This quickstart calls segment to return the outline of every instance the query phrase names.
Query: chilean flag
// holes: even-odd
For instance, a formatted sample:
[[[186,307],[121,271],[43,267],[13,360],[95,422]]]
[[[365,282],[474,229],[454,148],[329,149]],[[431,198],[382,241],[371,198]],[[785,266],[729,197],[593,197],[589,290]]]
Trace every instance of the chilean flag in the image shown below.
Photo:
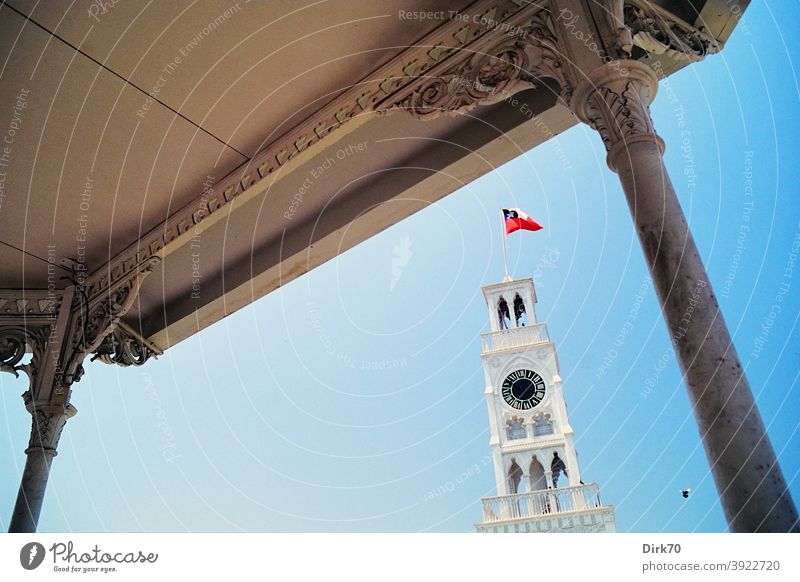
[[[543,227],[518,208],[512,208],[510,209],[502,209],[505,225],[506,235],[521,229],[533,231],[541,230]]]

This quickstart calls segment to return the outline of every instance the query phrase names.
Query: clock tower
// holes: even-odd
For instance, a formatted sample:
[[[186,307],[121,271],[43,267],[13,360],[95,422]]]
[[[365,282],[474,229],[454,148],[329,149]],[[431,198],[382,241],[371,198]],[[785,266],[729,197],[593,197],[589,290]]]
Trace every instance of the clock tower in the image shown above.
[[[483,521],[475,526],[479,532],[615,532],[614,508],[601,503],[598,484],[583,484],[574,443],[574,432],[569,422],[555,346],[549,337],[546,324],[537,321],[535,311],[536,295],[532,279],[511,280],[507,278],[503,283],[485,286],[483,292],[488,307],[491,331],[482,334],[482,351],[490,429],[490,443],[498,496],[482,499]]]

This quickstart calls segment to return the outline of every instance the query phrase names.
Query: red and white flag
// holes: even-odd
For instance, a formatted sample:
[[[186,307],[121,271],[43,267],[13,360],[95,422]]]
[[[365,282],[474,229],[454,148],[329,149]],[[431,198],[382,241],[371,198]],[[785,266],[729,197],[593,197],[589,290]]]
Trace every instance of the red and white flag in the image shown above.
[[[534,231],[541,230],[543,227],[518,208],[512,208],[510,209],[502,209],[504,219],[506,235],[520,229]]]

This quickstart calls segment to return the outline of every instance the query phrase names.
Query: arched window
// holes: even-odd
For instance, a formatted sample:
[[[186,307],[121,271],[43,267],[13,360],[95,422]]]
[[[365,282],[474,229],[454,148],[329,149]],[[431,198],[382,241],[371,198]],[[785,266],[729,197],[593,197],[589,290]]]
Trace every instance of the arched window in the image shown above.
[[[514,301],[514,311],[515,319],[517,327],[521,327],[527,325],[527,317],[525,305],[522,299],[519,294],[516,294]]]
[[[508,474],[508,478],[509,490],[512,495],[518,493],[519,489],[520,482],[523,475],[523,471],[516,462],[517,461],[512,459],[512,462]]]
[[[567,469],[565,464],[563,460],[559,457],[558,452],[553,452],[553,460],[551,464],[552,478],[554,487],[558,487],[558,483],[561,473],[565,474],[564,475],[565,479],[562,483],[562,486],[568,486],[569,484],[565,478],[568,478]]]
[[[552,421],[549,414],[543,413],[534,417],[534,423],[533,432],[535,437],[553,434],[554,430]]]
[[[547,489],[547,483],[544,469],[535,456],[534,456],[531,462],[529,470],[530,480],[530,487],[531,491],[543,490]]]
[[[515,416],[506,421],[507,429],[507,436],[508,440],[515,440],[527,438],[527,434],[523,419]]]
[[[500,329],[509,329],[510,327],[511,321],[508,303],[507,303],[505,299],[501,296],[498,302],[498,317]]]

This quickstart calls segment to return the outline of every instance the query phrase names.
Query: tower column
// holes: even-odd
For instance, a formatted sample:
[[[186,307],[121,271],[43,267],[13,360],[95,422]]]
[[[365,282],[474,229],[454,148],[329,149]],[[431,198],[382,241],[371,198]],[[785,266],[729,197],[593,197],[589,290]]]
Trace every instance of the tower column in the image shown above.
[[[568,473],[568,478],[570,486],[579,486],[581,481],[579,465],[572,435],[570,434],[565,437],[565,442],[564,461],[566,465]]]
[[[575,91],[570,105],[578,117],[599,132],[608,151],[607,164],[619,175],[689,394],[705,450],[731,532],[777,532],[798,531],[798,515],[707,275],[663,162],[664,143],[653,128],[648,106],[657,91],[657,78],[649,68],[635,60],[611,61],[592,70]]]

